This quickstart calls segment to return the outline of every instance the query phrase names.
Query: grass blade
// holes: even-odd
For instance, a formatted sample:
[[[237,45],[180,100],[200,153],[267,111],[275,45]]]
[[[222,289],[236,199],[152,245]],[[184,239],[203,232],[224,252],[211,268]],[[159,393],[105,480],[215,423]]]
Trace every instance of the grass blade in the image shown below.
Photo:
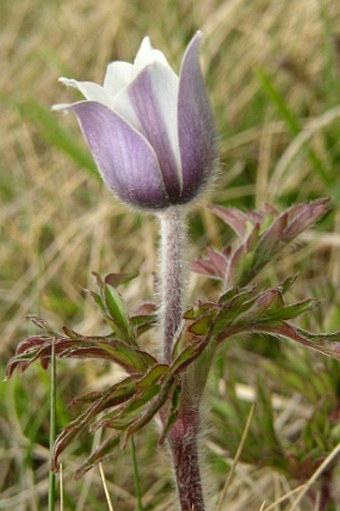
[[[303,129],[298,118],[296,116],[286,103],[279,90],[275,86],[270,76],[262,69],[258,68],[255,73],[262,86],[263,89],[276,107],[280,115],[285,122],[290,132],[295,138]],[[322,162],[312,147],[306,147],[307,155],[313,168],[323,182],[328,185],[330,184],[332,180],[326,171]]]
[[[106,500],[108,505],[109,511],[114,511],[110,496],[106,482],[106,480],[103,468],[102,463],[99,463],[99,467],[100,475],[102,482],[105,494]]]
[[[247,419],[246,423],[240,442],[239,446],[232,465],[225,484],[220,495],[216,511],[222,511],[222,507],[223,501],[226,495],[230,485],[230,483],[234,474],[236,466],[239,460],[246,440],[251,424],[254,414],[255,410],[255,406],[254,402],[251,406]]]
[[[53,450],[56,433],[56,368],[55,345],[53,341],[52,346],[51,360],[50,375],[50,434],[49,439],[50,451],[50,455],[52,459]],[[48,511],[55,511],[56,491],[56,477],[54,472],[50,468],[49,477],[48,505]]]

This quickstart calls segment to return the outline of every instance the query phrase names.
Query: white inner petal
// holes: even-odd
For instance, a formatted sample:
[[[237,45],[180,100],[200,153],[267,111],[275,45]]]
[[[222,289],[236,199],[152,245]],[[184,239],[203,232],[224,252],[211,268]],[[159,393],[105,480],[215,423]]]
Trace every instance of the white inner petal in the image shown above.
[[[51,110],[53,111],[57,111],[62,110],[65,112],[63,113],[68,113],[69,109],[71,105],[72,104],[65,103],[62,103],[58,104],[54,104],[51,106]]]
[[[156,63],[149,67],[152,85],[152,90],[159,108],[161,117],[165,125],[169,137],[169,141],[176,161],[180,182],[181,180],[181,163],[178,136],[178,103],[179,81],[179,77],[175,74],[171,68],[166,68],[162,65]]]
[[[131,103],[128,92],[128,86],[120,91],[115,97],[113,103],[112,110],[126,120],[128,123],[141,133],[143,133],[143,128],[142,130],[141,124]]]
[[[117,61],[110,63],[107,67],[106,73],[104,81],[104,88],[109,94],[114,96],[130,82],[131,82],[134,77],[134,68],[133,64],[121,61]]]
[[[135,75],[148,65],[153,63],[158,62],[162,64],[171,70],[171,67],[168,62],[164,54],[159,50],[153,49],[149,37],[145,37],[142,42],[134,61],[134,67]]]
[[[58,80],[67,86],[76,88],[83,94],[85,98],[92,101],[96,101],[112,109],[113,101],[113,97],[101,86],[93,82],[87,81],[79,81],[62,77]]]

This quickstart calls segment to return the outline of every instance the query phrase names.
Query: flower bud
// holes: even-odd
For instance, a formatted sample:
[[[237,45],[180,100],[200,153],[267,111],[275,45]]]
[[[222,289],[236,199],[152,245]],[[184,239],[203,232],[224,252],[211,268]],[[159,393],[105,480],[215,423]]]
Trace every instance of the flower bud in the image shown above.
[[[214,119],[199,65],[199,50],[201,35],[199,31],[190,42],[183,57],[179,77],[173,71],[162,52],[152,48],[148,37],[144,38],[133,64],[117,61],[108,65],[103,86],[90,82],[79,82],[73,79],[61,78],[61,83],[78,88],[87,100],[68,105],[55,105],[53,109],[62,109],[75,112],[90,150],[103,178],[107,185],[123,202],[145,209],[162,209],[172,205],[187,203],[198,196],[211,179],[217,158],[217,139]]]

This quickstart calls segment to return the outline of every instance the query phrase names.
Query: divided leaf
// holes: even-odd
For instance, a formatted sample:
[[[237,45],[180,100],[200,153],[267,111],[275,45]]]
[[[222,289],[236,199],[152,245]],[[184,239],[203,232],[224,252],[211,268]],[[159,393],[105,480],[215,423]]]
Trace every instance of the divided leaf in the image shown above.
[[[329,210],[328,199],[321,198],[309,203],[296,204],[279,215],[273,208],[266,206],[265,211],[259,211],[253,210],[246,212],[241,211],[235,208],[226,208],[219,206],[210,206],[211,210],[228,225],[232,228],[237,237],[236,241],[232,246],[228,246],[219,251],[210,247],[207,250],[208,258],[194,261],[191,265],[192,270],[210,277],[220,279],[224,284],[225,289],[248,285],[268,263],[277,257],[279,253],[303,232],[310,227]]]

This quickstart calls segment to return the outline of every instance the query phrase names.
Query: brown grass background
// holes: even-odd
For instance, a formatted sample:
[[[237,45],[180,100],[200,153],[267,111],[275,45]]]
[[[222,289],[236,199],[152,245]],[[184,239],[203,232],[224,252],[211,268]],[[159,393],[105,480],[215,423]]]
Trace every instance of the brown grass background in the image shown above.
[[[177,70],[184,48],[197,28],[205,33],[201,62],[220,132],[221,175],[219,185],[211,192],[210,200],[243,207],[258,206],[267,201],[279,208],[291,202],[331,194],[335,205],[332,223],[325,230],[311,231],[280,269],[284,272],[286,264],[312,276],[317,287],[326,281],[339,290],[340,219],[338,206],[340,199],[339,179],[329,187],[314,170],[298,136],[292,137],[286,123],[263,92],[255,70],[261,68],[273,78],[287,105],[293,111],[327,172],[332,176],[339,174],[339,162],[327,145],[323,131],[332,130],[335,140],[340,131],[338,98],[340,17],[340,5],[335,0],[143,0],[2,0],[0,26],[1,155],[0,168],[0,299],[1,333],[0,352],[5,364],[18,341],[33,328],[24,319],[28,313],[38,314],[57,326],[67,322],[86,334],[100,327],[98,315],[90,300],[81,290],[92,286],[91,270],[107,273],[111,271],[139,271],[141,276],[127,288],[124,295],[132,307],[144,299],[153,299],[153,273],[157,268],[156,252],[157,224],[153,219],[128,210],[112,198],[101,182],[48,141],[36,111],[26,108],[32,100],[48,111],[50,104],[74,100],[74,91],[65,89],[56,81],[60,75],[102,83],[106,65],[111,60],[132,60],[143,36],[149,33],[154,46],[163,50]],[[37,367],[23,380],[16,378],[2,385],[0,480],[0,510],[46,510],[48,453],[45,434],[48,428],[47,375]],[[269,509],[307,511],[309,504],[294,503],[294,495],[282,504],[267,507],[289,491],[295,484],[268,469],[255,470],[240,465],[232,483],[228,511]],[[165,454],[155,450],[155,432],[151,431],[141,443],[139,462],[145,494],[144,503],[147,509],[168,510],[175,503]],[[83,448],[79,447],[64,460],[65,509],[80,511],[107,509],[99,475],[95,470],[82,481],[74,483],[69,479]],[[67,401],[82,387],[100,386],[110,379],[111,373],[101,366],[62,364],[60,369],[59,408],[61,425],[68,419]],[[116,511],[135,509],[130,456],[119,454],[107,468],[107,476]],[[221,246],[220,223],[202,206],[194,211],[190,254],[196,258],[206,241]],[[340,298],[335,295],[326,313],[325,326],[336,326]],[[210,292],[210,285],[194,275],[189,283],[194,296]],[[75,119],[61,116],[58,121],[70,130],[84,148]],[[224,474],[207,476],[206,487],[222,487]],[[308,291],[310,284],[303,281],[297,293]],[[28,433],[30,422],[36,425],[33,436]],[[87,438],[84,447],[85,452],[92,448]],[[326,67],[331,54],[333,65]]]

